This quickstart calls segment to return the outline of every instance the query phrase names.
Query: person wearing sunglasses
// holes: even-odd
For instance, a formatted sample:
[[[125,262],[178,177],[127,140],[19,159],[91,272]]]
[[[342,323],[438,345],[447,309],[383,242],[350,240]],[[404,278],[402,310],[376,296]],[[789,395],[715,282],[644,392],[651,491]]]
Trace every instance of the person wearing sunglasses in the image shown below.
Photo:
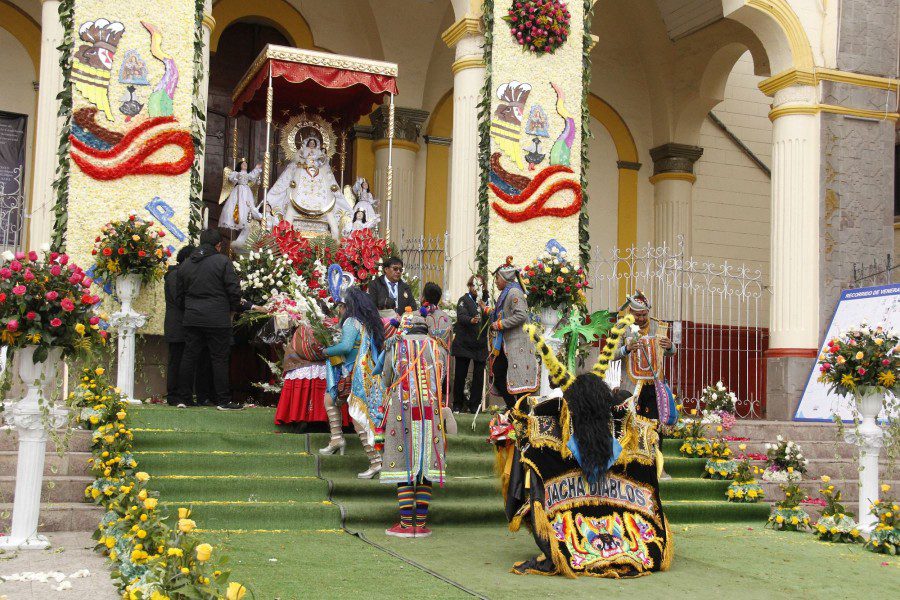
[[[400,258],[393,256],[386,259],[383,264],[383,275],[374,279],[369,283],[368,292],[376,306],[380,307],[390,303],[398,315],[404,315],[408,306],[413,311],[417,310],[418,306],[414,298],[409,285],[402,280],[403,262]]]

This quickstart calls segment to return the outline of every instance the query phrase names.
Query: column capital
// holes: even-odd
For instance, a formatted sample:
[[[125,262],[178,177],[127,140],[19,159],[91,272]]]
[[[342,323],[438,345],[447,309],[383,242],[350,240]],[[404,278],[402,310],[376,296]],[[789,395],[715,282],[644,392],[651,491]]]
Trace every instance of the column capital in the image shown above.
[[[621,170],[628,170],[639,171],[643,165],[639,162],[621,161],[617,161],[617,168]]]
[[[399,107],[394,108],[394,124],[395,144],[401,141],[417,144],[424,123],[430,112],[419,109]],[[389,128],[389,107],[386,103],[376,109],[370,116],[372,124],[372,138],[377,141],[387,139]]]
[[[471,16],[467,16],[457,21],[442,33],[441,37],[445,44],[450,48],[454,48],[460,40],[467,36],[480,36],[483,32],[483,24],[481,18],[476,18]]]
[[[672,142],[650,149],[650,154],[654,164],[653,176],[673,174],[689,175],[693,178],[694,163],[703,155],[703,148],[696,146]],[[668,177],[658,177],[662,179]]]
[[[211,34],[215,29],[216,25],[216,21],[212,14],[204,12],[202,19],[202,24]]]

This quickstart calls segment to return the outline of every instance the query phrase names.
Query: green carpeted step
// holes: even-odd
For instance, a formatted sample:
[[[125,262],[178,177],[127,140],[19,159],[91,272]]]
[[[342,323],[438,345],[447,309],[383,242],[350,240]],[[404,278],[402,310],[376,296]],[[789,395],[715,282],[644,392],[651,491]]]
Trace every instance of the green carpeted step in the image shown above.
[[[238,451],[231,453],[221,453],[182,451],[160,452],[147,452],[139,451],[134,453],[140,469],[154,475],[174,474],[181,475],[315,475],[315,457],[304,453],[245,453]],[[189,448],[190,444],[186,442],[185,447]]]
[[[494,462],[493,452],[488,448],[488,452],[478,453],[473,452],[452,454],[448,453],[447,458],[447,475],[459,477],[464,476],[488,476],[492,474]],[[338,477],[354,475],[359,472],[365,470],[367,463],[361,449],[348,446],[345,456],[332,456],[322,457],[322,470],[326,477]]]
[[[660,496],[663,501],[674,500],[712,500],[716,501],[724,499],[726,490],[731,482],[723,480],[714,480],[698,478],[683,478],[679,477],[660,481]]]
[[[663,500],[663,509],[668,519],[673,523],[745,522],[756,521],[761,527],[768,517],[770,510],[769,505],[763,502],[754,504],[734,503],[723,500],[719,501],[675,500],[669,501]]]
[[[473,503],[487,501],[495,504],[498,498],[502,498],[498,482],[494,477],[462,478],[449,477],[445,482],[444,488],[434,484],[434,494],[442,498],[459,499],[467,499]],[[367,498],[383,498],[396,499],[396,486],[380,483],[377,479],[364,481],[354,478],[342,477],[332,479],[333,486],[332,497],[348,501],[363,500]]]
[[[428,517],[429,523],[440,524],[495,524],[502,527],[506,522],[502,498],[499,494],[490,500],[478,499],[445,497],[440,489],[435,489],[433,495]],[[346,523],[351,530],[355,526],[383,525],[389,527],[398,521],[398,507],[395,494],[389,497],[354,500],[342,503],[347,515]]]
[[[169,502],[202,501],[321,501],[327,497],[328,487],[327,483],[312,475],[300,476],[255,476],[251,475],[225,476],[206,476],[160,475],[153,478],[154,488],[160,492],[160,497]]]
[[[678,457],[664,457],[664,466],[665,472],[674,478],[683,477],[698,478],[702,476],[706,462],[706,459]]]
[[[280,452],[306,452],[306,439],[304,435],[273,433],[243,432],[222,432],[145,429],[135,429],[135,445],[142,451],[157,451],[180,450],[205,451]],[[189,439],[189,445],[185,444]]]
[[[165,501],[160,504],[168,509],[171,521],[177,517],[177,507],[190,507],[192,511],[191,517],[199,528],[217,530],[304,530],[339,529],[341,525],[339,507],[330,502],[321,501],[235,502],[220,503],[188,502],[171,502]]]
[[[260,432],[275,431],[279,429],[274,423],[274,408],[251,408],[240,411],[219,411],[211,407],[182,409],[161,405],[128,407],[129,425],[138,428],[173,429],[194,431],[249,432]]]

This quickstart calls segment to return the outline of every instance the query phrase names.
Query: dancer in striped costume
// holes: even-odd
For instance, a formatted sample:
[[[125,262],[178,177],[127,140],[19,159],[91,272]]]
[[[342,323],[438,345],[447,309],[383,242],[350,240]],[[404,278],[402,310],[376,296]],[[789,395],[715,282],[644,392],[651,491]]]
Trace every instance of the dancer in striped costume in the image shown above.
[[[434,480],[442,485],[445,477],[445,432],[441,418],[443,365],[441,361],[439,344],[428,336],[428,328],[424,318],[418,314],[409,312],[400,321],[400,335],[388,341],[382,379],[385,390],[384,417],[380,434],[384,438],[383,465],[380,478],[383,483],[397,485],[400,520],[397,524],[386,530],[386,534],[398,537],[426,537],[432,533],[426,526]]]

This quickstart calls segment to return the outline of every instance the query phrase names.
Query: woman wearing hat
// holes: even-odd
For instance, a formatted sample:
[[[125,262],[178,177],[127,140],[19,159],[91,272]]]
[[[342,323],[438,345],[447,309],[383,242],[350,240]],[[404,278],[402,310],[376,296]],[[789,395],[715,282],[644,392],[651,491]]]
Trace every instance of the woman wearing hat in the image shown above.
[[[530,342],[522,327],[528,320],[528,309],[525,293],[518,280],[518,270],[512,263],[512,257],[508,257],[506,263],[494,270],[495,284],[500,291],[492,316],[491,330],[493,335],[491,368],[492,384],[496,394],[503,398],[508,409],[514,408],[518,396],[536,391],[538,384],[538,368]]]

